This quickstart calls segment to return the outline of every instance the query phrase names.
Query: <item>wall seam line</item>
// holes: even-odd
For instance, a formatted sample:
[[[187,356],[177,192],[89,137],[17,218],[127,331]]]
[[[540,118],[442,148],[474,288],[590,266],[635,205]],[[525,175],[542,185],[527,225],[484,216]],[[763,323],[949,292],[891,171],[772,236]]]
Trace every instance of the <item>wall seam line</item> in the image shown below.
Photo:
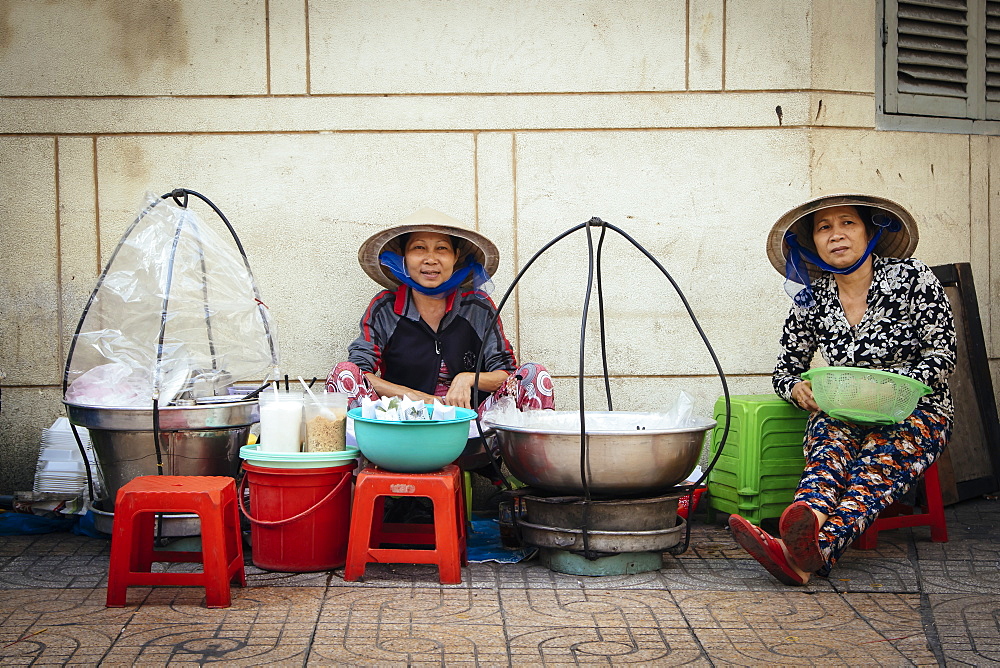
[[[65,360],[64,333],[64,318],[65,312],[63,282],[62,249],[62,241],[61,228],[62,224],[61,207],[60,166],[60,139],[57,135],[54,139],[54,165],[55,228],[56,262],[56,311],[57,341],[57,369],[61,370],[58,360]]]
[[[727,91],[726,85],[727,57],[727,22],[728,0],[722,0],[722,24],[721,67],[720,92],[735,92],[733,91]]]
[[[309,0],[303,0],[304,6],[305,54],[305,74],[306,96],[312,96],[311,85],[311,68],[310,45],[310,33],[309,10]]]
[[[685,91],[690,90],[690,70],[691,26],[691,20],[690,16],[691,10],[691,0],[686,0],[685,5],[685,53],[684,60],[685,64],[684,87]]]
[[[101,214],[100,210],[98,158],[98,136],[92,136],[92,165],[94,188],[95,231],[96,271],[95,276],[100,276],[102,269],[101,256],[102,258],[101,237]]]
[[[520,271],[519,242],[518,190],[517,167],[517,132],[511,132],[511,167],[512,189],[512,227],[513,276],[516,277]],[[520,287],[518,283],[514,288],[515,312],[515,334],[517,342],[517,357],[523,364],[522,351],[521,324],[521,314],[519,292]]]
[[[481,231],[479,199],[479,166],[478,143],[478,131],[472,131],[473,157],[473,186],[475,229]]]
[[[271,37],[270,8],[270,0],[265,0],[264,7],[265,28],[264,33],[265,43],[264,47],[265,57],[265,85],[266,95],[270,96],[272,91],[271,78]]]

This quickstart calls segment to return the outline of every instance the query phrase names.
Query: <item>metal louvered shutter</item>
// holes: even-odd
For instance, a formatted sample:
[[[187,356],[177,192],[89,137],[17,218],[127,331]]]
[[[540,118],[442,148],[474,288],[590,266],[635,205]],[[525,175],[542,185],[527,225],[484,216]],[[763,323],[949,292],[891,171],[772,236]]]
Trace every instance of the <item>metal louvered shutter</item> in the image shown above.
[[[978,55],[976,35],[980,32],[974,6],[977,0],[886,0],[885,89],[886,97],[885,112],[891,113],[960,118],[975,118],[982,109],[982,93],[983,69],[977,69],[975,64],[983,59]],[[996,86],[1000,104],[1000,76]],[[996,35],[1000,48],[1000,31]],[[1000,59],[996,63],[1000,75]]]

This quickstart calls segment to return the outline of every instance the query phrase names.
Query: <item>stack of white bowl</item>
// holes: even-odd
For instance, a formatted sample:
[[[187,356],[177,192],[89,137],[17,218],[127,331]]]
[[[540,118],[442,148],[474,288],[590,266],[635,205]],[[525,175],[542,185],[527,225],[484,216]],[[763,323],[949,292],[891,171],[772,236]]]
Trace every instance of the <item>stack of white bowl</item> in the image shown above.
[[[43,430],[33,489],[34,493],[55,494],[71,497],[87,495],[87,474],[85,465],[68,419],[62,416],[49,428]],[[88,430],[81,427],[76,427],[89,461],[96,489],[96,497],[101,498],[101,478]]]

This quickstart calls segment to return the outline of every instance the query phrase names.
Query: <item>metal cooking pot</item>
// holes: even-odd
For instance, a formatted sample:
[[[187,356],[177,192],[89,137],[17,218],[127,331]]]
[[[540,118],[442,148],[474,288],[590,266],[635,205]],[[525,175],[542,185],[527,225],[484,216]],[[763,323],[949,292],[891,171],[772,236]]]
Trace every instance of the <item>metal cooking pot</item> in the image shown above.
[[[236,476],[240,467],[239,448],[246,444],[257,402],[253,400],[216,404],[168,407],[159,409],[159,438],[164,475],[187,475]],[[64,402],[70,422],[88,429],[104,478],[108,495],[106,511],[112,512],[118,489],[137,476],[156,475],[158,471],[154,439],[152,408],[108,407],[82,405]]]
[[[639,412],[591,412],[586,412],[588,461],[587,477],[591,493],[602,495],[638,495],[665,489],[685,480],[699,462],[706,433],[716,425],[716,421],[703,418],[693,418],[691,427],[661,429],[643,426],[653,423],[652,414]],[[583,494],[584,488],[580,469],[581,455],[581,440],[579,427],[512,426],[491,423],[490,427],[496,430],[503,459],[514,476],[530,486],[562,493]],[[599,431],[589,426],[593,417],[598,417],[601,426]]]

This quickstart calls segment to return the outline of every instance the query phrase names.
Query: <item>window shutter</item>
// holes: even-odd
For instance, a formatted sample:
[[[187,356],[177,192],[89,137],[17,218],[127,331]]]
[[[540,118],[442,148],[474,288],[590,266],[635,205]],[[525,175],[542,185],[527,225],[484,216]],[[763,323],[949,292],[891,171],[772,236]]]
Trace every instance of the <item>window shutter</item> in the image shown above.
[[[975,57],[970,55],[970,13],[967,0],[886,0],[886,113],[970,118],[979,101],[973,86],[981,77],[970,78]],[[997,72],[996,86],[997,102],[1000,106],[1000,58],[994,61]],[[1000,24],[994,35],[1000,57]],[[1000,2],[991,2],[999,12],[995,19],[1000,21]]]
[[[985,38],[985,81],[986,119],[1000,119],[1000,1],[994,0],[987,0],[986,5]]]

